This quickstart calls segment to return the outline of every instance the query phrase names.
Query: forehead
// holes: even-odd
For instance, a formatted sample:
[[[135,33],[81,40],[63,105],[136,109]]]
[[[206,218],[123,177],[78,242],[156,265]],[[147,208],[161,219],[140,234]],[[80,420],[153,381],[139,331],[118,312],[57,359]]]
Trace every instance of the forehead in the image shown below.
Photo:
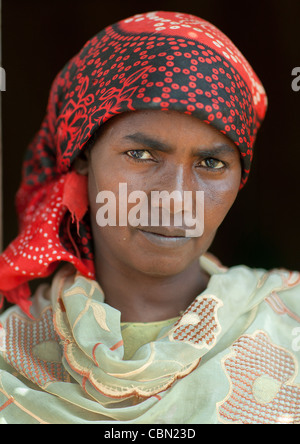
[[[129,135],[143,132],[142,133],[150,137],[158,139],[165,142],[176,141],[182,143],[221,143],[229,145],[238,151],[237,146],[225,135],[212,126],[202,121],[196,117],[176,111],[144,110],[139,111],[127,112],[110,119],[104,126],[101,134],[109,139],[125,138]]]

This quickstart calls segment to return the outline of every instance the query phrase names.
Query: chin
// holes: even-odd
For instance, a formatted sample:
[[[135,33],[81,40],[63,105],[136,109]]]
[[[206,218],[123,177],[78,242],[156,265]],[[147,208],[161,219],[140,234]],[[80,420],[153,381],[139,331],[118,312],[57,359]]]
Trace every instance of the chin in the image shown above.
[[[191,264],[196,259],[187,260],[183,260],[183,258],[179,256],[173,258],[167,257],[156,258],[152,260],[146,261],[140,261],[136,265],[136,269],[142,273],[150,277],[158,278],[169,277],[177,275],[185,271]]]

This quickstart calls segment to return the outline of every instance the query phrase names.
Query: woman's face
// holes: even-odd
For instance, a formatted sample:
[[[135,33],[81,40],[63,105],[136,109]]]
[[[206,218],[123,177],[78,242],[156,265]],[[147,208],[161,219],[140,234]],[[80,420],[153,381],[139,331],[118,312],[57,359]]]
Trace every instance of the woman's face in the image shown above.
[[[102,133],[89,155],[89,196],[96,260],[108,260],[112,266],[156,276],[173,276],[183,271],[208,250],[219,227],[235,200],[239,189],[241,178],[241,169],[240,154],[237,148],[225,135],[194,117],[174,111],[152,111],[127,112],[107,122]],[[181,209],[182,224],[179,228],[175,226],[174,213],[179,210],[172,203],[169,209],[170,219],[169,227],[164,225],[161,211],[158,226],[151,225],[151,213],[154,209],[151,191],[180,192],[189,191],[193,197],[192,206]],[[147,224],[119,226],[119,184],[127,184],[127,195],[134,191],[142,191],[147,198],[149,219]],[[116,199],[116,226],[108,226],[100,227],[97,222],[97,211],[104,205],[96,202],[99,191],[111,191]],[[196,218],[196,191],[204,191],[204,233],[199,236],[186,237],[186,229],[191,227],[185,224],[185,210],[192,209],[192,216]],[[127,215],[139,201],[135,203],[127,203]],[[160,201],[157,207],[162,211],[164,204]]]

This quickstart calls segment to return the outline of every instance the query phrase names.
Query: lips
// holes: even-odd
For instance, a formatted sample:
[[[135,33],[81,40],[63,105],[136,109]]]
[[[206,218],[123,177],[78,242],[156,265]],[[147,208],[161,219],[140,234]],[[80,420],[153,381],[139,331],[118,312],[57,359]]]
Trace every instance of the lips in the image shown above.
[[[139,230],[147,233],[154,234],[164,237],[171,238],[183,238],[187,237],[186,234],[186,230],[182,228],[176,227],[164,227],[161,226],[157,227],[138,227]]]
[[[140,227],[137,231],[141,234],[142,238],[157,248],[169,249],[170,250],[182,248],[191,242],[192,238],[186,236],[186,232],[182,228],[168,227]]]

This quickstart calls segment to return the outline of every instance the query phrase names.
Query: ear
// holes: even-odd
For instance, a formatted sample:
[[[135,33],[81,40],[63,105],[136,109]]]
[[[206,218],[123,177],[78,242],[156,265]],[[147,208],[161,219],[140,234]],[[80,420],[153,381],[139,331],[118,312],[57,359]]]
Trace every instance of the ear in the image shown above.
[[[89,150],[87,150],[83,152],[75,159],[74,164],[74,168],[77,173],[81,175],[86,175],[88,174],[89,154]]]

